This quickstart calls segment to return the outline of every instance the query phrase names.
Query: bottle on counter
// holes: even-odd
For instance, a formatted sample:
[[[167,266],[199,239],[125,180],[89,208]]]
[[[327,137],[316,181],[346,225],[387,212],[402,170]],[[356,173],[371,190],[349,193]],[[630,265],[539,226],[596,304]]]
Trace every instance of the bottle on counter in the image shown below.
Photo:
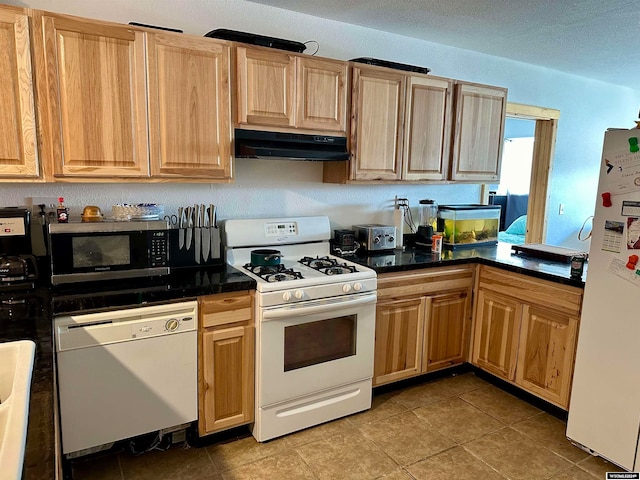
[[[57,214],[57,222],[60,223],[68,223],[68,208],[64,206],[64,198],[59,196],[58,201],[58,205],[56,210]]]

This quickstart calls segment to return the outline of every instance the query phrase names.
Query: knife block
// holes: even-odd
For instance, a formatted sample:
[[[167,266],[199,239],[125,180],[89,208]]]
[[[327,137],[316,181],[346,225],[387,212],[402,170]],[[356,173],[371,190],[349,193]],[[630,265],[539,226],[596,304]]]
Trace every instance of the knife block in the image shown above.
[[[216,227],[194,227],[190,228],[175,228],[169,229],[169,264],[170,268],[196,268],[206,266],[219,265],[222,263],[221,252],[220,229]],[[202,244],[203,232],[206,239],[210,233],[210,242],[211,248],[207,259],[204,260]],[[199,252],[196,252],[196,236],[201,239]],[[189,229],[191,232],[191,241],[189,247],[187,244],[187,238]],[[181,237],[183,241],[183,245],[180,249]]]

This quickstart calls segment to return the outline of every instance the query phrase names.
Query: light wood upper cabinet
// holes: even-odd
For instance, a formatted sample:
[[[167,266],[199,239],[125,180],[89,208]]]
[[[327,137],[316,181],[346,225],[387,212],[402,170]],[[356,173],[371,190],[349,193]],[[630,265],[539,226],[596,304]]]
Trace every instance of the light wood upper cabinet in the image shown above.
[[[237,120],[239,124],[295,127],[295,77],[296,73],[295,62],[295,55],[275,50],[270,50],[238,46],[236,50],[237,68]]]
[[[207,296],[199,298],[199,408],[198,431],[201,436],[233,427],[249,423],[254,420],[254,351],[253,292],[235,292]]]
[[[351,138],[351,180],[399,180],[402,175],[402,125],[405,108],[406,76],[393,70],[354,66],[352,72],[352,115]]]
[[[343,134],[346,132],[347,105],[347,92],[348,66],[346,62],[310,57],[297,57],[297,103],[297,127],[313,130],[332,131]]]
[[[452,80],[446,79],[413,76],[409,77],[407,93],[404,148],[403,153],[403,167],[402,178],[406,180],[446,180],[449,169],[449,160],[451,129],[452,97]]]
[[[456,180],[480,182],[495,182],[499,181],[503,140],[507,90],[502,88],[464,83],[457,83],[456,88],[456,117],[453,141],[453,147],[451,179]]]
[[[149,137],[151,176],[163,177],[201,176],[208,178],[231,178],[231,171],[230,80],[230,48],[227,44],[175,34],[163,34],[147,33],[148,90],[149,94]]]
[[[352,65],[351,137],[351,160],[348,168],[339,162],[324,162],[324,181],[333,183],[382,182],[434,182],[459,181],[480,183],[499,181],[500,165],[506,107],[506,89],[460,82],[450,79],[371,66]]]
[[[38,157],[34,95],[34,87],[32,73],[30,30],[29,17],[19,9],[4,8],[0,10],[0,49],[3,53],[0,57],[0,92],[2,92],[2,107],[0,111],[0,179],[4,181],[23,178],[36,179],[40,174]]]
[[[311,132],[329,132],[333,134],[346,135],[348,62],[313,57],[259,47],[236,46],[237,114],[236,120],[239,126],[255,127],[260,126],[276,130],[293,131],[301,129]]]
[[[124,26],[46,15],[41,16],[46,72],[46,95],[49,106],[47,138],[55,176],[76,176],[143,177],[149,174],[147,134],[147,102],[144,57],[144,33]]]

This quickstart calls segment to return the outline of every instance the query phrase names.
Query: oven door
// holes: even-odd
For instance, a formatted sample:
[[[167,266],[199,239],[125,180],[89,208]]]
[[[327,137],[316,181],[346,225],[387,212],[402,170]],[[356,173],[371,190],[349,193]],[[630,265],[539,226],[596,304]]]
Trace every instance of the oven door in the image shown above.
[[[373,377],[376,293],[369,293],[261,309],[258,330],[257,396],[260,408],[266,406]]]

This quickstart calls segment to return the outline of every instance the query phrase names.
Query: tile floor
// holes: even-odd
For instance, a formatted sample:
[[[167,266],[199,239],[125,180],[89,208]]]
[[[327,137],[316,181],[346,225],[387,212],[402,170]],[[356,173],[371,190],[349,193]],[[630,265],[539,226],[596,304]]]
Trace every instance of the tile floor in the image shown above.
[[[73,479],[111,480],[178,479],[221,480],[261,479],[272,480],[378,479],[395,480],[441,480],[546,479],[561,480],[604,479],[606,471],[617,471],[616,467],[571,445],[565,438],[565,423],[470,373],[440,379],[375,396],[370,410],[261,444],[249,436],[198,448],[175,446],[165,452],[155,451],[135,457],[124,452],[77,460],[72,465]]]

